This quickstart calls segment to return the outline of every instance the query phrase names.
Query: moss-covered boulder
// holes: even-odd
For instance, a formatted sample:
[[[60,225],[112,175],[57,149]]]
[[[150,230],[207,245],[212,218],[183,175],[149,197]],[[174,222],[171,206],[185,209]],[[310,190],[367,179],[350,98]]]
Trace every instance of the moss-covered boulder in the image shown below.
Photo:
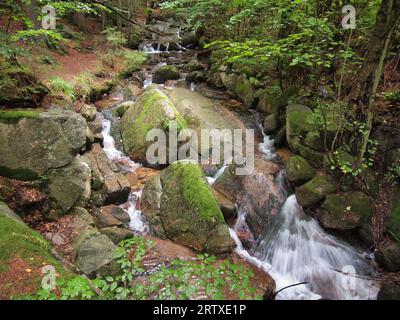
[[[222,66],[220,72],[220,76],[222,84],[224,85],[226,89],[233,93],[235,92],[235,87],[238,77],[238,75],[237,74],[232,72],[230,69],[225,66]]]
[[[245,104],[247,107],[251,107],[255,98],[255,91],[254,87],[249,79],[244,75],[240,75],[237,79],[235,84],[235,88],[234,91],[238,96]]]
[[[375,252],[375,256],[378,263],[387,271],[392,272],[396,272],[400,271],[400,244],[396,242],[387,242],[389,243],[380,244],[379,249]]]
[[[276,90],[275,87],[273,88],[269,88],[265,89],[258,93],[259,98],[258,101],[257,110],[261,112],[266,115],[274,114],[278,114],[283,107],[285,106],[287,102],[286,99],[282,98],[281,92],[280,90]]]
[[[201,71],[205,69],[203,65],[198,61],[194,59],[195,60],[188,61],[190,62],[186,65],[186,69],[191,72],[196,71]]]
[[[153,82],[158,84],[162,84],[168,80],[176,80],[180,79],[180,75],[179,70],[174,66],[166,65],[158,68],[155,72],[153,78]]]
[[[286,112],[286,129],[287,141],[290,148],[293,152],[298,153],[299,151],[299,145],[302,144],[302,140],[310,130],[311,127],[307,120],[312,113],[311,109],[304,105],[294,104],[287,106]]]
[[[265,131],[267,134],[271,133],[277,129],[278,129],[279,125],[279,121],[278,116],[277,114],[271,114],[264,117],[264,127]]]
[[[350,230],[358,228],[369,222],[372,215],[372,202],[370,198],[362,192],[357,191],[353,191],[342,194],[332,194],[327,196],[326,199],[322,205],[317,211],[317,217],[323,227],[328,229],[339,230]]]
[[[75,112],[55,110],[47,112],[25,111],[6,111],[0,112],[0,148],[1,152],[0,163],[0,175],[21,180],[33,180],[45,175],[50,169],[55,169],[64,167],[71,163],[74,158],[82,149],[86,143],[86,136],[88,129],[85,119]]]
[[[0,201],[0,299],[10,299],[21,295],[32,294],[41,288],[41,282],[43,275],[41,271],[44,265],[50,265],[54,266],[59,277],[64,278],[73,275],[64,269],[62,265],[51,255],[51,248],[47,241],[39,234],[25,225],[19,217],[4,204]]]
[[[121,131],[124,150],[134,161],[146,162],[146,153],[149,146],[155,142],[151,141],[146,141],[147,133],[153,129],[160,129],[167,131],[172,125],[176,126],[178,131],[187,127],[186,121],[176,109],[174,105],[168,97],[161,91],[157,89],[152,89],[145,92],[124,115],[121,122]]]
[[[385,225],[385,232],[389,234],[395,240],[400,243],[400,190],[398,187],[393,193],[390,203],[390,208],[387,219]]]
[[[328,194],[334,193],[336,189],[330,179],[325,176],[317,176],[305,184],[301,186],[296,188],[296,196],[299,204],[304,207],[307,208],[313,207],[317,205],[325,199]]]
[[[286,165],[288,180],[295,185],[298,186],[307,182],[312,179],[315,175],[316,171],[307,161],[307,160],[300,156],[292,156],[288,161]]]
[[[177,161],[146,184],[141,202],[141,207],[152,228],[154,227],[158,234],[163,233],[167,237],[175,242],[192,248],[197,251],[215,254],[229,253],[232,249],[231,238],[221,210],[205,178],[200,166],[196,163],[187,161]]]

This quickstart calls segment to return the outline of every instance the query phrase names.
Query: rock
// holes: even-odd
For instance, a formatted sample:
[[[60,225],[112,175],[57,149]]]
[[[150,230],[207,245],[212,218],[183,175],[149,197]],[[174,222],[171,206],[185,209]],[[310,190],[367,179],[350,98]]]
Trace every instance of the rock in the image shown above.
[[[196,60],[192,60],[186,65],[186,69],[191,72],[196,71],[201,71],[205,69],[203,65],[199,62]]]
[[[276,147],[280,147],[285,145],[286,143],[286,126],[284,126],[278,130],[274,137],[274,144]]]
[[[75,217],[79,219],[84,224],[88,226],[94,226],[95,224],[94,218],[93,217],[85,208],[79,207],[75,207],[69,212],[70,214],[70,215]]]
[[[323,139],[318,132],[312,131],[311,131],[307,133],[304,142],[305,146],[306,146],[314,150],[322,152],[325,151],[324,143]],[[332,145],[327,144],[327,148],[330,149],[330,146]]]
[[[225,71],[221,71],[220,74],[221,81],[226,88],[231,92],[235,92],[235,85],[237,81],[238,77],[238,75],[234,73],[230,73],[229,70],[224,68]]]
[[[286,105],[287,101],[284,100],[286,99],[282,99],[280,89],[278,93],[277,91],[270,88],[268,89],[262,90],[259,94],[259,99],[258,101],[257,110],[261,112],[266,115],[275,114],[279,114],[282,108]]]
[[[375,251],[375,256],[377,261],[386,271],[391,272],[396,272],[400,271],[400,244],[396,242],[388,242],[390,243],[381,244],[378,249],[379,250]]]
[[[174,163],[146,184],[141,202],[141,208],[145,215],[151,226],[156,228],[158,234],[161,222],[163,231],[167,237],[175,242],[192,248],[201,252],[207,252],[211,254],[218,254],[227,253],[232,250],[232,245],[228,229],[219,206],[208,185],[202,172],[200,167],[197,163],[186,161],[179,161]]]
[[[288,176],[288,180],[295,185],[298,186],[307,182],[315,176],[316,172],[314,168],[303,158],[300,156],[292,156],[288,161],[286,165],[287,174]]]
[[[398,188],[394,190],[394,191],[390,201],[390,207],[387,219],[385,225],[385,232],[389,234],[392,237],[398,242],[400,242],[400,189]]]
[[[312,114],[312,110],[308,107],[304,105],[294,104],[287,106],[286,112],[286,127],[287,141],[290,148],[293,152],[298,153],[299,151],[299,145],[301,144],[301,140],[310,130],[310,126],[307,122],[308,117]]]
[[[219,205],[225,219],[226,222],[231,221],[237,217],[237,208],[236,204],[223,195],[217,191],[213,189],[213,193]]]
[[[191,82],[202,82],[206,81],[207,77],[205,73],[202,71],[191,71],[186,77],[186,81]]]
[[[0,217],[5,217],[14,221],[21,224],[24,224],[23,220],[15,213],[4,203],[0,201]]]
[[[77,268],[89,277],[104,276],[110,276],[117,275],[120,271],[115,259],[115,252],[117,248],[111,240],[105,235],[92,228],[90,228],[81,235],[75,245],[75,264]]]
[[[182,129],[188,127],[184,119],[176,109],[174,105],[168,97],[161,91],[157,89],[150,89],[140,96],[133,107],[130,108],[124,115],[121,122],[121,131],[124,149],[125,151],[134,161],[147,163],[147,159],[146,155],[148,147],[155,142],[146,140],[148,132],[153,129],[161,129],[165,131],[169,129],[172,125],[177,126],[178,133]]]
[[[278,128],[279,124],[279,122],[277,114],[269,114],[271,115],[267,115],[264,120],[264,128],[267,134],[269,134],[276,130]]]
[[[322,165],[320,164],[323,164],[325,157],[325,153],[320,152],[312,149],[304,145],[300,144],[297,145],[297,146],[299,154],[306,159],[315,166],[318,167]]]
[[[0,116],[0,148],[2,156],[0,158],[0,175],[21,180],[34,180],[45,175],[51,169],[55,169],[64,167],[71,163],[75,157],[82,149],[86,143],[86,137],[87,127],[85,119],[75,112],[55,110],[46,112],[31,112],[28,114],[18,111],[3,112]],[[12,120],[2,121],[2,118],[12,118]]]
[[[99,144],[93,144],[91,151],[86,153],[83,158],[90,168],[92,175],[91,185],[95,195],[96,195],[99,200],[97,204],[100,206],[104,204],[121,204],[126,202],[131,190],[129,182],[124,175],[119,172],[119,170],[113,162],[109,160],[104,151]]]
[[[179,80],[180,78],[180,74],[178,70],[175,66],[166,65],[158,68],[155,72],[153,78],[153,82],[157,84],[162,84],[168,80]]]
[[[125,224],[129,224],[130,220],[131,220],[129,214],[119,207],[114,205],[108,205],[110,206],[105,206],[101,208],[101,212],[102,211],[112,216],[117,219],[121,222]]]
[[[380,300],[400,300],[400,285],[399,285],[395,283],[384,283],[379,291],[377,299]]]
[[[326,196],[330,194],[335,192],[336,188],[329,180],[326,176],[315,176],[312,180],[301,186],[296,188],[296,196],[299,204],[305,208],[309,208],[315,206],[326,198]]]
[[[362,192],[356,191],[352,191],[341,194],[332,194],[327,196],[320,209],[317,210],[317,217],[323,227],[328,229],[341,230],[348,230],[355,229],[369,222],[372,215],[372,202],[370,198]]]
[[[104,228],[99,230],[102,234],[106,235],[113,243],[117,245],[122,241],[133,237],[134,236],[133,232],[129,230],[124,228],[112,227],[107,227],[109,228]]]
[[[90,122],[94,121],[96,117],[97,111],[96,107],[92,105],[84,104],[81,108],[80,113],[86,120],[86,121]]]
[[[115,109],[115,113],[118,117],[122,118],[125,113],[130,107],[134,106],[135,102],[133,101],[127,101],[118,105]]]
[[[101,134],[102,132],[102,119],[100,113],[96,114],[95,120],[89,123],[88,124],[89,128],[92,132],[94,135]]]
[[[51,169],[47,174],[49,182],[47,189],[47,193],[54,204],[62,213],[68,212],[72,207],[77,206],[85,207],[89,200],[91,195],[91,171],[87,163],[83,161],[79,154],[68,166],[58,169]]]
[[[231,165],[224,172],[214,183],[213,188],[232,202],[237,204],[238,208],[246,213],[246,222],[249,227],[252,234],[256,239],[262,234],[269,220],[269,216],[278,214],[286,198],[276,180],[281,168],[275,163],[256,157],[254,171],[249,175],[237,175],[235,166]],[[260,196],[261,193],[268,196]]]
[[[189,32],[191,33],[184,34],[180,42],[183,47],[189,48],[193,49],[198,46],[199,41],[198,37],[195,32]]]
[[[246,105],[247,107],[251,107],[253,103],[255,96],[255,91],[253,86],[249,80],[247,79],[245,75],[240,75],[237,79],[235,85],[235,91],[234,91],[239,97]]]
[[[123,223],[112,215],[110,212],[110,208],[104,207],[103,207],[99,209],[96,209],[95,216],[96,224],[99,228],[114,227],[122,227]]]

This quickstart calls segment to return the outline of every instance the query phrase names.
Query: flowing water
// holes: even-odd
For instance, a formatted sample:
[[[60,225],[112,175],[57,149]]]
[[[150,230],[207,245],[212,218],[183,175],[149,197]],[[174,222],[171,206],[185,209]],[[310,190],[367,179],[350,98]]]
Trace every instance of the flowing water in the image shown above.
[[[238,232],[242,229],[248,230],[246,223],[246,212],[240,208],[235,227],[229,229],[230,234],[236,245],[236,252],[244,259],[254,264],[270,274],[276,282],[278,290],[288,286],[302,282],[309,282],[283,290],[277,295],[277,299],[375,299],[379,289],[375,287],[373,282],[363,277],[373,276],[374,272],[366,256],[361,252],[324,231],[316,220],[306,214],[298,203],[295,195],[287,196],[287,190],[285,186],[285,172],[283,169],[276,179],[276,184],[286,199],[279,213],[271,217],[263,234],[252,249],[251,253],[244,248],[238,236]],[[116,148],[115,142],[110,133],[112,124],[103,111],[103,124],[104,150],[110,160],[116,163],[128,163],[128,172],[134,172],[139,166],[128,158],[125,154]],[[140,234],[148,232],[148,227],[138,206],[142,190],[130,193],[126,210],[131,218],[130,229]],[[263,142],[259,144],[258,149],[266,160],[273,160],[277,158],[274,147],[274,140],[264,132],[260,126],[263,136]],[[160,47],[152,44],[143,45],[142,50],[150,54],[160,53]],[[212,186],[228,166],[224,164],[213,177],[207,177],[208,183]],[[152,83],[152,72],[145,72],[144,89]],[[192,84],[189,90],[195,90],[196,86]]]

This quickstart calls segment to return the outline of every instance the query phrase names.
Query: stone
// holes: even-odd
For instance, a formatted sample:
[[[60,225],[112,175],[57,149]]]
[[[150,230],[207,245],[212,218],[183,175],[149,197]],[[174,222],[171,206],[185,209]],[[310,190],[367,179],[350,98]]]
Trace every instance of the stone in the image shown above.
[[[191,71],[186,77],[186,81],[191,82],[202,82],[206,81],[207,77],[205,73],[202,71]]]
[[[247,107],[251,107],[255,98],[255,92],[254,88],[249,79],[247,79],[245,75],[240,75],[237,79],[235,85],[235,89],[234,91],[243,102],[244,102]]]
[[[150,89],[145,92],[135,103],[134,107],[129,108],[122,118],[121,125],[121,131],[124,150],[134,161],[145,163],[150,166],[155,164],[147,164],[147,154],[148,149],[155,141],[147,141],[147,135],[150,130],[159,129],[166,131],[172,126],[176,126],[178,132],[187,127],[186,121],[177,110],[169,98],[161,91],[157,89]]]
[[[118,274],[120,270],[115,260],[115,252],[117,247],[106,235],[102,234],[93,228],[90,228],[81,234],[76,243],[74,248],[75,252],[75,265],[79,270],[89,277],[93,278],[97,276],[114,276]]]
[[[190,32],[185,34],[184,34],[181,39],[180,44],[184,47],[193,49],[198,46],[199,40],[199,39],[196,33],[194,32]]]
[[[278,129],[279,125],[279,120],[277,114],[271,114],[264,117],[264,128],[266,133],[269,134]]]
[[[380,245],[377,251],[375,251],[375,256],[376,260],[386,271],[391,272],[396,272],[400,271],[400,244],[396,242],[388,242],[390,243],[380,244]]]
[[[385,233],[389,234],[392,238],[398,242],[400,242],[400,188],[396,188],[393,193],[390,202],[390,206],[387,219],[385,225]]]
[[[53,110],[46,112],[31,112],[28,114],[15,111],[4,112],[0,116],[0,148],[2,156],[0,158],[0,175],[21,180],[35,180],[40,177],[46,175],[50,169],[55,169],[64,167],[70,164],[78,153],[82,150],[86,143],[87,124],[84,118],[77,113],[68,111]],[[5,117],[9,120],[2,121]]]
[[[227,225],[217,202],[198,164],[190,161],[178,161],[168,167],[146,184],[140,204],[145,216],[151,227],[155,227],[158,234],[161,227],[165,236],[177,243],[190,247],[197,251],[213,254],[229,253],[233,249]]]
[[[191,72],[196,71],[201,71],[205,69],[203,65],[201,63],[196,60],[192,60],[186,65],[186,69]]]
[[[292,156],[288,161],[286,165],[288,180],[295,185],[298,186],[307,182],[315,176],[316,172],[314,168],[307,162],[307,160],[300,156]]]
[[[126,101],[118,105],[115,109],[115,113],[118,117],[122,118],[125,113],[129,108],[134,106],[135,102],[133,101]]]
[[[92,177],[91,182],[91,186],[94,191],[92,195],[96,195],[100,202],[100,206],[104,204],[122,204],[126,202],[129,196],[131,190],[129,182],[112,161],[110,161],[104,151],[99,144],[93,144],[91,151],[86,153],[83,158],[90,168]]]
[[[336,188],[329,179],[325,176],[317,176],[305,184],[301,186],[296,188],[296,196],[299,204],[305,208],[315,207],[317,205],[325,199],[327,195],[335,192]]]
[[[400,300],[400,285],[395,283],[385,283],[383,284],[382,285],[380,291],[379,291],[377,299],[380,300]]]
[[[106,235],[113,243],[117,245],[122,241],[133,237],[134,236],[133,232],[129,230],[124,228],[113,227],[109,227],[107,228],[103,228],[99,230],[102,234]]]
[[[49,182],[46,191],[54,205],[57,208],[63,213],[67,213],[72,207],[77,206],[85,207],[90,199],[91,193],[91,171],[87,163],[82,160],[81,156],[78,155],[68,166],[58,169],[51,169],[47,174]]]
[[[129,224],[130,220],[131,220],[129,214],[121,208],[117,206],[113,205],[108,205],[110,206],[105,206],[101,208],[102,211],[107,213],[117,219],[121,222],[125,224]]]
[[[178,80],[180,79],[180,75],[179,71],[175,66],[165,65],[166,66],[162,66],[157,69],[156,70],[153,77],[153,83],[160,84],[162,84],[168,80]]]
[[[358,228],[369,222],[372,215],[372,202],[370,198],[362,192],[356,191],[351,191],[343,194],[332,194],[327,196],[320,209],[317,210],[317,217],[323,227],[327,229],[340,230],[350,230]]]
[[[312,110],[308,107],[304,105],[295,104],[287,106],[286,111],[286,127],[287,141],[290,148],[295,153],[299,152],[299,144],[301,144],[301,140],[310,130],[310,126],[307,122],[308,117],[312,114]]]
[[[80,114],[81,114],[83,118],[85,118],[87,122],[91,122],[95,120],[97,112],[96,106],[85,104],[84,103],[80,110]]]

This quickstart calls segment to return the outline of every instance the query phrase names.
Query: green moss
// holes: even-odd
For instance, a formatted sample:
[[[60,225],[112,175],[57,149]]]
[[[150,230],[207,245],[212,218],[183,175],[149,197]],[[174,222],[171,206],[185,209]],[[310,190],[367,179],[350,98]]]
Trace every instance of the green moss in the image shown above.
[[[176,162],[167,169],[170,174],[172,175],[167,178],[177,181],[176,176],[180,176],[182,183],[179,187],[181,190],[185,203],[189,204],[195,211],[199,213],[204,220],[213,223],[224,223],[223,215],[217,202],[211,190],[206,181],[203,173],[198,164],[181,162]]]
[[[0,167],[0,176],[25,181],[29,181],[36,180],[40,177],[39,176],[38,174],[28,169],[12,169],[1,166]]]
[[[308,117],[310,116],[310,112],[295,111],[291,112],[287,115],[288,119],[288,123],[289,122],[294,134],[299,135],[303,133],[308,132],[311,128],[311,127],[307,122]]]
[[[143,52],[128,50],[126,50],[123,55],[123,57],[125,60],[125,64],[124,70],[120,72],[119,77],[124,79],[130,77],[140,66],[146,62],[147,58],[146,54]]]
[[[305,159],[300,156],[294,156],[289,159],[289,160],[286,166],[289,181],[294,182],[292,183],[299,184],[304,183],[312,179],[315,174],[315,170]]]
[[[323,200],[324,200],[327,195],[333,193],[336,189],[334,185],[329,181],[327,177],[323,176],[315,176],[312,180],[301,186],[296,189],[296,194],[299,204],[305,207],[311,207],[316,205]]]
[[[19,110],[0,110],[0,122],[9,123],[15,123],[24,118],[38,118],[41,112],[37,110],[23,110],[17,109]]]

